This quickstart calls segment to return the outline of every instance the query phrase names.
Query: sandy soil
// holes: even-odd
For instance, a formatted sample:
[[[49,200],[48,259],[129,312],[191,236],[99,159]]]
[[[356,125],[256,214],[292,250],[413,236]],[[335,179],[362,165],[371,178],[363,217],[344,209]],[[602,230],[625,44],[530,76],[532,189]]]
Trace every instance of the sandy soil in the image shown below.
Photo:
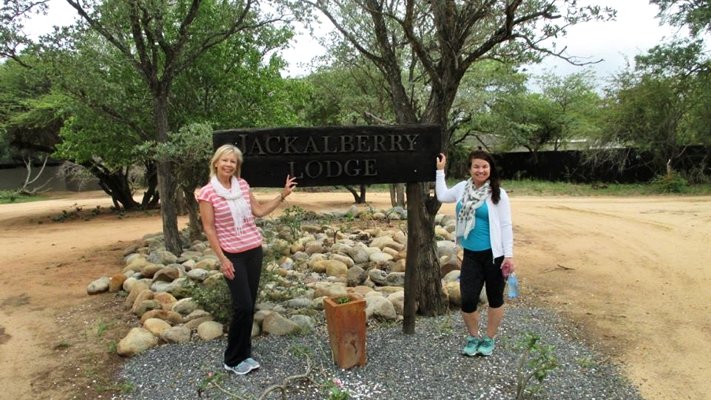
[[[711,346],[707,343],[711,333],[711,197],[574,198],[553,197],[517,197],[514,192],[512,200],[516,240],[516,260],[524,297],[559,311],[581,329],[589,343],[620,364],[625,374],[639,387],[645,399],[711,399],[711,370]],[[62,195],[42,202],[0,205],[0,376],[1,398],[18,399],[106,398],[123,387],[109,378],[122,361],[110,351],[131,324],[130,316],[122,317],[121,299],[111,295],[88,297],[84,289],[91,280],[120,270],[123,249],[145,234],[160,231],[162,222],[156,212],[120,216],[101,212],[111,204],[100,192]],[[353,202],[349,193],[298,193],[289,198],[288,204],[315,210],[345,209]],[[368,193],[369,201],[374,208],[389,208],[388,194]],[[452,205],[444,205],[442,212],[453,213]]]

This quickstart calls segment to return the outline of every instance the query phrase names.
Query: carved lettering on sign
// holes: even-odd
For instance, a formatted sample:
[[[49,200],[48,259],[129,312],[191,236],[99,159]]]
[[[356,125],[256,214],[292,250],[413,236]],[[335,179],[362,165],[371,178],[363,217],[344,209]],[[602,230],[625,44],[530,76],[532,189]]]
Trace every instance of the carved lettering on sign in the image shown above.
[[[245,134],[239,134],[234,141],[235,145],[249,154],[259,156],[288,154],[326,154],[349,153],[392,152],[414,152],[420,134],[382,135],[362,135],[333,137],[327,136],[320,137],[307,136],[309,137],[289,136],[282,137],[272,136],[250,140],[249,135]]]
[[[407,126],[365,126],[298,128],[284,128],[216,131],[213,138],[214,147],[230,142],[243,150],[245,162],[242,175],[253,186],[282,186],[287,174],[295,176],[301,186],[412,182],[434,180],[434,160],[441,146],[441,129],[434,125],[411,125]]]

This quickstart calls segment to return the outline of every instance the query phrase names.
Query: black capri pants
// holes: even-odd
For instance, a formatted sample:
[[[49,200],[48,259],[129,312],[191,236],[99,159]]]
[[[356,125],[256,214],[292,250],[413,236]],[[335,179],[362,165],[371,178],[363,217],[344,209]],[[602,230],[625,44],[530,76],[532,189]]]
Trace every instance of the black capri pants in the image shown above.
[[[465,249],[462,263],[460,277],[460,287],[462,302],[461,307],[461,311],[465,313],[471,313],[476,311],[479,298],[482,289],[486,284],[486,290],[489,308],[497,308],[502,306],[504,302],[503,294],[505,285],[505,281],[500,267],[504,259],[504,255],[494,259],[491,249],[480,251],[472,251]]]

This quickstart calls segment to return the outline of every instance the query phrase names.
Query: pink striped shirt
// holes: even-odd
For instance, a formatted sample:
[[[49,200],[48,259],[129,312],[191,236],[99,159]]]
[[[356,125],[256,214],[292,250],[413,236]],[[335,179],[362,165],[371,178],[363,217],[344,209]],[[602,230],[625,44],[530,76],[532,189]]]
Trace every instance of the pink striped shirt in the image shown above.
[[[237,232],[232,215],[226,200],[220,196],[216,194],[210,183],[202,187],[197,197],[198,201],[204,201],[212,204],[214,216],[214,223],[219,244],[224,251],[231,253],[238,253],[258,247],[262,245],[262,237],[256,226],[254,219],[252,215],[245,219],[242,228],[241,232]],[[251,209],[250,189],[248,183],[243,179],[237,178],[243,195]]]

